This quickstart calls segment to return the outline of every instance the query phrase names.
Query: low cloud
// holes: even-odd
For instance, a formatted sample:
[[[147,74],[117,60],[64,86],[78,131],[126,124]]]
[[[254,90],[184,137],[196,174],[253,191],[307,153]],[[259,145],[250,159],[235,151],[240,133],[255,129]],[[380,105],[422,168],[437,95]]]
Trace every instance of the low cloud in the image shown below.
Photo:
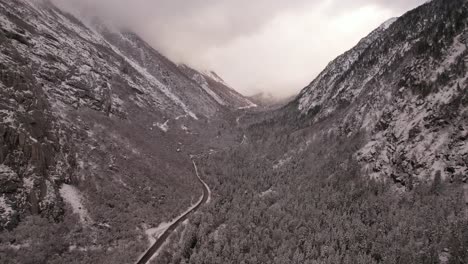
[[[61,7],[85,17],[99,16],[120,26],[137,32],[154,47],[177,62],[184,62],[199,68],[215,70],[237,89],[246,94],[265,92],[280,96],[286,96],[296,93],[314,78],[323,69],[327,62],[351,47],[374,28],[389,18],[400,15],[405,11],[422,4],[425,0],[365,0],[349,1],[325,0],[159,0],[53,0]]]

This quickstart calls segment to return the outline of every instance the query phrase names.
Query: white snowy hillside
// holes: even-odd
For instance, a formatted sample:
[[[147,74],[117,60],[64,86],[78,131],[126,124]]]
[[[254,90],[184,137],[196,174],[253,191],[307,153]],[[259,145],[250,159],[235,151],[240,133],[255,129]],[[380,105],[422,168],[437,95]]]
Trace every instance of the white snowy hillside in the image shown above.
[[[302,126],[332,121],[334,126],[329,132],[349,136],[363,131],[367,136],[368,144],[356,154],[356,158],[364,165],[368,174],[373,177],[389,177],[404,185],[410,185],[413,177],[420,179],[431,179],[439,175],[443,178],[464,177],[468,174],[468,69],[468,25],[468,10],[466,1],[431,1],[397,19],[389,20],[361,41],[358,45],[329,64],[325,70],[308,86],[301,93],[293,104],[302,120]]]

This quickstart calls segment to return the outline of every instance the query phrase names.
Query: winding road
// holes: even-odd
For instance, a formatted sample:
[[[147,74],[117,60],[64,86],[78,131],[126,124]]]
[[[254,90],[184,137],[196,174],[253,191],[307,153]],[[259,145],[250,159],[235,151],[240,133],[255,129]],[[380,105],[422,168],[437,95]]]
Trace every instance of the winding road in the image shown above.
[[[136,264],[147,264],[156,254],[161,249],[162,249],[169,236],[186,220],[188,219],[189,215],[196,211],[204,204],[209,202],[210,198],[211,192],[208,185],[202,180],[198,172],[198,169],[192,157],[193,166],[197,177],[203,188],[203,195],[199,202],[187,212],[180,216],[165,230],[163,234],[159,236],[156,241],[139,260]]]

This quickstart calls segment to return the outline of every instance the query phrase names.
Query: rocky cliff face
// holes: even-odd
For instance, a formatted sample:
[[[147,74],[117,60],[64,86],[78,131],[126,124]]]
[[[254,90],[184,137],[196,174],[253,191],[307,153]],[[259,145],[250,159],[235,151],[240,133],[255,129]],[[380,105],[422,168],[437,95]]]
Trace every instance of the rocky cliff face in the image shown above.
[[[440,1],[435,0],[427,3],[397,19],[390,20],[361,41],[357,46],[335,60],[307,87],[303,90],[293,104],[300,116],[303,127],[326,122],[331,123],[328,132],[348,137],[359,132],[365,132],[367,144],[355,156],[363,165],[367,174],[373,177],[388,177],[410,188],[414,179],[424,180],[439,177],[450,179],[467,176],[468,170],[468,144],[467,140],[468,108],[468,85],[467,76],[468,54],[467,46],[468,26],[468,6],[465,0]]]
[[[0,115],[2,119],[0,126],[0,191],[2,195],[0,205],[0,228],[10,228],[15,227],[19,220],[19,216],[27,212],[35,214],[40,214],[53,220],[60,220],[63,213],[63,205],[58,197],[58,185],[70,179],[71,172],[75,167],[72,150],[67,146],[66,128],[56,122],[52,115],[50,106],[43,91],[28,67],[21,65],[14,67],[7,65],[2,61],[0,67],[2,67],[1,83]],[[19,61],[25,58],[17,54],[12,59]],[[14,52],[16,50],[5,47],[4,51]]]

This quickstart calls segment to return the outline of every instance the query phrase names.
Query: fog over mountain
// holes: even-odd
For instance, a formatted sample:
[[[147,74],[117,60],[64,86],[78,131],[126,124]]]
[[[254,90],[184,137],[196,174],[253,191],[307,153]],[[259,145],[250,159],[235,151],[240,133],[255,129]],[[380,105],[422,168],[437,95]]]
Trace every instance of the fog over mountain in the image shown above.
[[[149,264],[262,264],[393,264],[397,263],[468,264],[468,0],[432,0],[406,12],[421,2],[395,1],[272,1],[146,1],[0,0],[0,264],[24,264],[115,264],[126,263]],[[293,94],[285,99],[274,98]]]
[[[86,17],[98,16],[120,26],[129,28],[139,33],[152,45],[175,61],[189,64],[197,68],[213,69],[218,72],[235,88],[248,95],[260,92],[269,92],[279,96],[288,96],[296,93],[313,79],[329,61],[350,48],[371,31],[389,18],[400,15],[410,9],[422,4],[426,0],[396,1],[382,0],[378,1],[366,0],[355,1],[319,0],[310,1],[300,0],[291,1],[277,0],[241,1],[223,0],[219,1],[143,0],[132,1],[120,0],[53,0],[58,4],[68,10]]]

